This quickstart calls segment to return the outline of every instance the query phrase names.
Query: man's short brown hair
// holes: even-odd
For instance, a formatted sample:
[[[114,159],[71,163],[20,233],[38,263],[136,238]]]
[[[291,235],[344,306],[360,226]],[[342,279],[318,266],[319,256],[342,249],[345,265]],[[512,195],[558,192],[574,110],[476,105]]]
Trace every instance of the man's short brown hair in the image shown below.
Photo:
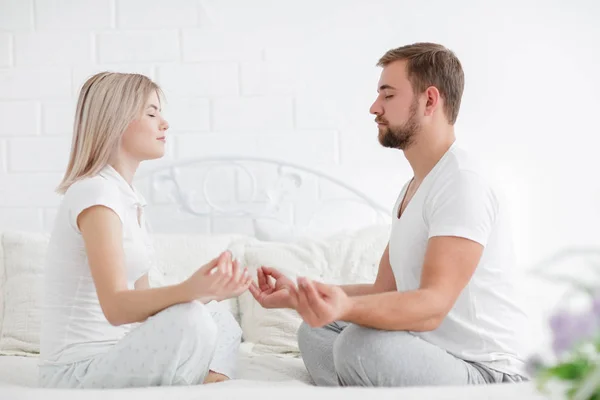
[[[452,51],[439,44],[422,42],[409,45],[389,50],[378,62],[377,66],[384,67],[395,61],[407,60],[407,75],[413,89],[414,93],[421,93],[431,86],[435,86],[438,90],[445,103],[444,111],[451,126],[455,123],[459,112],[461,100],[464,88],[464,73],[460,62]]]

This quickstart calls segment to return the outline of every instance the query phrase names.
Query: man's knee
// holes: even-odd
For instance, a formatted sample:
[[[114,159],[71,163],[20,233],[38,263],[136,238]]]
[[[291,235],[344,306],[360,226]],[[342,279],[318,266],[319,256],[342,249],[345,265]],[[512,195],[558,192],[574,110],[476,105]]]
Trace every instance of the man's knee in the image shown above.
[[[314,328],[310,327],[306,322],[302,322],[298,330],[297,335],[298,344],[300,352],[303,353],[309,348],[310,348],[311,344],[315,339],[315,335]]]
[[[390,358],[390,346],[394,346],[396,349],[405,346],[414,336],[407,332],[390,332],[367,328],[356,325],[351,325],[341,333],[334,345],[333,354],[335,368],[341,385],[346,386],[388,386],[385,379],[387,369],[392,368],[396,364]]]
[[[336,340],[333,347],[333,359],[336,372],[340,385],[345,386],[373,386],[367,375],[362,362],[365,357],[371,357],[367,354],[364,354],[366,346],[365,339],[365,329],[356,325],[350,325]]]

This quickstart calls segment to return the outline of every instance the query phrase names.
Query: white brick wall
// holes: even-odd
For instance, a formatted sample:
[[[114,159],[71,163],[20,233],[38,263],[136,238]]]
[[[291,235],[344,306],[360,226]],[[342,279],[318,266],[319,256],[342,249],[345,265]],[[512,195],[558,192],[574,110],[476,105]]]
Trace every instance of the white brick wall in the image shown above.
[[[171,0],[167,1],[159,0],[116,0],[116,11],[117,27],[124,29],[140,29],[180,28],[197,26],[199,19],[198,1],[194,0]]]
[[[0,101],[0,121],[3,121],[0,125],[0,137],[21,136],[30,136],[39,134],[38,121],[39,123],[39,107],[37,103],[33,101]]]
[[[263,97],[235,98],[230,97],[216,99],[214,103],[215,131],[231,131],[242,132],[247,130],[254,131],[283,131],[292,129],[293,125],[293,99],[284,97]]]
[[[179,46],[179,33],[175,30],[160,30],[156,31],[139,31],[108,33],[99,34],[97,38],[98,57],[100,63],[115,63],[148,62],[152,61],[159,62],[177,61],[180,55]]]
[[[9,67],[12,63],[12,42],[13,38],[12,35],[5,33],[0,33],[0,67]]]
[[[403,182],[410,177],[410,168],[399,152],[380,148],[369,107],[375,97],[379,72],[375,61],[389,48],[421,40],[439,41],[456,50],[464,65],[467,84],[456,132],[464,145],[498,166],[502,181],[512,195],[521,259],[527,262],[548,253],[548,245],[596,243],[595,228],[600,189],[594,178],[563,193],[553,176],[572,177],[600,170],[595,112],[600,106],[598,69],[600,56],[600,4],[583,0],[538,7],[535,0],[511,1],[484,5],[474,0],[437,4],[438,10],[424,3],[379,0],[338,2],[245,0],[0,0],[0,228],[50,229],[60,197],[53,193],[67,161],[78,89],[89,76],[103,70],[138,72],[157,80],[166,94],[165,113],[171,125],[166,158],[143,165],[142,171],[183,158],[234,154],[284,159],[329,173],[368,193],[387,207],[392,205]],[[195,222],[205,230],[223,231],[231,221],[200,219]],[[542,223],[555,213],[568,212],[570,216]],[[335,196],[334,191],[318,188],[322,197]],[[589,201],[573,206],[579,196]],[[560,47],[560,57],[548,57]],[[158,216],[165,222],[174,221],[167,216]],[[591,163],[583,169],[580,160]]]
[[[0,30],[18,30],[33,29],[33,0],[0,0],[0,25]]]
[[[8,140],[8,172],[63,172],[67,165],[71,141],[69,137],[58,137],[54,138],[47,137],[43,138],[16,138]]]
[[[67,135],[71,137],[76,106],[76,101],[72,100],[60,101],[62,100],[57,100],[53,101],[46,101],[41,104],[41,129],[43,134],[48,135]]]
[[[35,15],[36,27],[41,30],[49,30],[53,29],[70,31],[77,30],[82,30],[88,32],[92,29],[105,29],[114,25],[112,21],[111,0],[35,0]]]
[[[191,98],[179,97],[181,98],[168,99],[163,106],[163,112],[171,127],[170,132],[202,132],[210,130],[210,103],[209,99],[203,98]]]
[[[7,159],[6,144],[5,140],[1,139],[0,140],[0,175],[5,175],[7,171]]]
[[[0,209],[7,207],[30,207],[33,209],[58,206],[60,198],[54,192],[60,181],[63,175],[59,173],[33,173],[29,174],[17,173],[6,174],[0,177]]]
[[[0,100],[11,99],[38,99],[61,98],[69,98],[71,93],[71,73],[68,68],[50,67],[26,67],[22,68],[4,69],[0,70]]]
[[[221,61],[259,61],[262,57],[260,42],[252,41],[248,35],[240,32],[233,32],[228,29],[219,29],[212,28],[189,29],[182,30],[182,38],[183,58],[184,62]]]
[[[92,62],[92,42],[91,35],[87,32],[46,32],[42,33],[38,32],[32,33],[19,33],[15,34],[15,62],[16,67],[27,66],[52,65],[62,65],[69,66],[75,64],[86,64]]]
[[[219,96],[228,95],[235,96],[239,95],[239,67],[236,63],[230,62],[208,62],[200,64],[177,64],[161,66],[158,67],[158,81],[166,92],[175,97],[182,96],[190,97],[195,96]]]

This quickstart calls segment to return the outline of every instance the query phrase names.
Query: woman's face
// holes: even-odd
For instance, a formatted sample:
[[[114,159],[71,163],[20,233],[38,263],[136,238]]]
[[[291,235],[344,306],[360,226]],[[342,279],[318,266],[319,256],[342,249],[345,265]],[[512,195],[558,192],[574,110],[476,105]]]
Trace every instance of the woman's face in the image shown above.
[[[168,122],[162,117],[161,113],[160,102],[157,93],[153,92],[148,98],[140,117],[132,122],[130,124],[123,135],[121,144],[123,153],[138,162],[160,158],[165,155],[166,135],[166,131],[169,127]]]

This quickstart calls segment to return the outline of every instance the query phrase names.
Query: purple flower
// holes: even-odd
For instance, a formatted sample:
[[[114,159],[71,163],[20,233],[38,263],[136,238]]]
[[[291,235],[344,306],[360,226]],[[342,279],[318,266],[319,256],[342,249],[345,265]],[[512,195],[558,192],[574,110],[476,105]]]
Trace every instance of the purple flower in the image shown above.
[[[595,311],[586,313],[572,314],[566,311],[561,311],[550,318],[550,325],[553,335],[553,350],[557,356],[572,349],[578,342],[591,338],[595,334],[598,327],[598,319],[596,316]]]
[[[600,321],[600,294],[599,294],[597,295],[596,295],[592,302],[592,311],[597,321]]]

